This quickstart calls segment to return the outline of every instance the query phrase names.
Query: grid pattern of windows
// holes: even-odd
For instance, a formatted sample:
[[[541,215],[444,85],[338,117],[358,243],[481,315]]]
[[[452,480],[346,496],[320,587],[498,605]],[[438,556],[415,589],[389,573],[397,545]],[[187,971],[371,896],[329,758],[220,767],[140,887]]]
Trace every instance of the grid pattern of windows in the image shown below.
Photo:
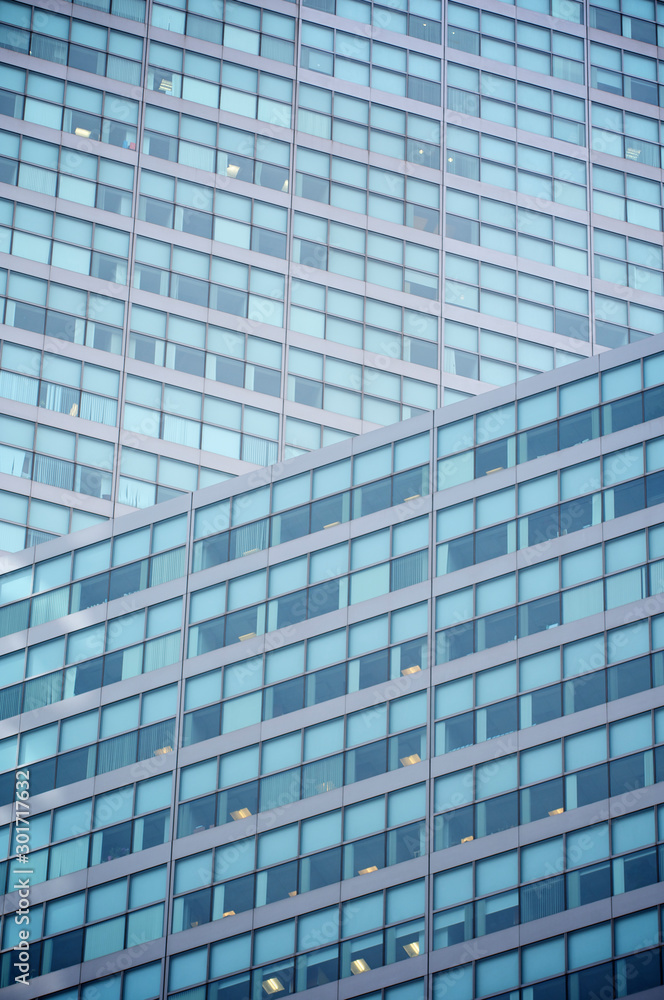
[[[560,980],[571,991],[621,962],[644,963],[638,983],[660,984],[659,963],[642,957],[643,929],[656,920],[640,892],[659,883],[662,873],[660,789],[664,780],[664,620],[658,598],[664,586],[661,475],[663,440],[653,434],[661,411],[662,354],[631,357],[518,393],[516,403],[487,402],[465,417],[420,414],[414,436],[401,427],[375,445],[350,442],[326,465],[313,458],[259,486],[247,477],[149,516],[144,512],[37,559],[22,555],[0,584],[3,680],[0,704],[7,731],[0,743],[1,885],[11,891],[23,868],[21,822],[10,813],[18,775],[30,774],[32,878],[44,894],[34,908],[29,965],[35,978],[170,936],[170,958],[164,967],[149,954],[125,987],[151,1000],[160,970],[173,998],[212,989],[226,1000],[242,989],[254,995],[276,980],[292,993],[395,965],[387,997],[423,997],[416,962],[429,951],[435,991],[457,970],[468,997],[494,995],[498,971],[511,991]],[[542,547],[521,525],[555,496],[567,505],[602,487],[610,532],[574,538],[575,523]],[[451,469],[476,441],[476,463],[494,461],[485,449],[514,451],[491,490],[480,466],[455,481]],[[627,907],[592,924],[565,928],[557,920],[589,903],[603,904],[619,896]],[[453,541],[475,525],[479,541],[473,579],[458,577]],[[0,982],[11,984],[17,928],[9,912],[1,935]],[[649,506],[622,503],[622,487],[645,475]],[[521,949],[494,934],[520,924],[540,929]],[[167,385],[129,376],[141,402]],[[468,967],[466,943],[479,937],[491,942],[488,951]],[[438,538],[438,580],[428,572],[431,531]],[[492,550],[490,532],[505,525],[506,548]],[[439,463],[440,491],[428,494],[432,462]],[[591,431],[560,440],[571,420]],[[339,904],[325,895],[340,881],[348,886]],[[74,370],[69,358],[68,381],[85,380],[87,363]],[[597,807],[609,799],[621,807],[598,819]],[[524,548],[516,567],[498,558]],[[547,454],[556,458],[556,471],[541,472]],[[519,827],[519,845],[500,840]],[[24,365],[41,356],[22,347]],[[197,937],[206,925],[216,925],[214,937]],[[594,950],[579,949],[590,933]],[[56,371],[46,352],[44,373]],[[475,669],[473,647],[485,658]]]
[[[659,297],[659,248],[648,232],[661,230],[661,180],[650,175],[659,163],[659,124],[647,113],[659,69],[654,48],[657,15],[645,2],[625,10],[592,11],[591,30],[615,41],[617,28],[644,46],[643,54],[591,39],[592,75],[585,72],[583,52],[587,31],[580,4],[531,0],[502,15],[474,5],[423,0],[386,7],[357,0],[310,3],[300,17],[286,0],[274,11],[250,3],[167,0],[155,4],[147,24],[142,0],[84,0],[71,16],[23,3],[0,4],[5,44],[0,76],[0,112],[17,124],[6,127],[0,167],[2,182],[22,193],[14,211],[5,196],[6,249],[27,273],[0,274],[7,325],[117,354],[132,376],[132,360],[183,374],[171,386],[204,393],[196,378],[212,378],[235,406],[216,426],[206,462],[191,459],[188,440],[161,437],[177,450],[150,455],[152,433],[134,425],[117,455],[122,472],[101,495],[97,516],[113,516],[114,505],[141,506],[358,434],[366,421],[382,425],[550,367],[658,332],[656,302],[626,301],[621,288]],[[362,394],[325,373],[284,372],[286,329],[301,357],[312,354],[309,338],[326,338],[348,349],[339,377],[366,383]],[[592,162],[592,207],[587,195],[586,122],[591,150],[643,166],[645,175]],[[585,94],[587,82],[596,91],[631,95],[631,106],[621,110]],[[443,78],[447,87],[446,146],[441,150],[441,125],[424,106],[441,104]],[[246,392],[281,398],[282,418],[264,406],[251,407]],[[40,265],[69,270],[74,283],[49,284]],[[237,413],[266,413],[264,430],[245,430]],[[533,262],[530,271],[494,264],[495,252]],[[163,319],[165,297],[187,304],[187,317]],[[61,209],[55,198],[91,209],[89,219]],[[457,314],[460,309],[491,317],[490,330]],[[592,212],[643,231],[593,223]],[[13,549],[28,539],[25,529],[13,530]],[[362,294],[367,280],[382,290],[368,299]],[[402,104],[376,99],[374,91],[395,95]],[[134,85],[144,78],[147,90],[141,103]],[[418,365],[438,371],[435,380],[417,372]],[[184,419],[164,406],[164,422]],[[8,489],[18,512],[24,500]],[[441,256],[442,207],[447,217]],[[438,286],[446,274],[444,307]],[[465,260],[452,241],[466,244]]]
[[[651,0],[530,0],[499,4],[470,0],[75,0],[74,5],[0,0],[0,544],[0,890],[8,892],[0,924],[0,987],[20,985],[28,1000],[231,1000],[336,992],[366,1000],[564,1000],[661,990],[664,746],[663,362],[652,336],[664,333],[662,269],[662,14]],[[16,792],[29,780],[33,898],[28,950],[14,917],[26,843]],[[468,399],[492,385],[502,388],[488,401]]]
[[[405,34],[433,42],[441,42],[442,3],[438,0],[408,0],[397,5],[383,5],[365,0],[305,0],[305,6],[313,9],[334,13],[341,17],[357,21],[364,24],[371,24],[398,33]]]
[[[1,199],[0,204],[0,238],[2,242],[2,252],[11,253],[17,258],[52,265],[59,268],[101,278],[111,283],[125,284],[127,279],[127,259],[129,251],[129,234],[125,231],[89,223],[77,218],[36,208],[27,204]]]
[[[139,102],[115,93],[73,83],[33,70],[27,71],[6,63],[0,63],[0,114],[73,134],[81,139],[92,139],[131,150],[136,148]]]
[[[513,191],[545,201],[554,202],[585,210],[587,201],[586,188],[586,162],[558,153],[512,141],[486,133],[452,125],[447,128],[447,170],[450,174]]]
[[[320,138],[331,139],[346,145],[383,154],[435,169],[440,166],[440,122],[420,115],[321,88],[304,82],[299,88],[298,130]]]
[[[308,20],[302,22],[301,53],[300,60],[303,68],[429,104],[440,105],[441,95],[441,64],[440,59],[410,50],[324,27]]]
[[[659,8],[648,0],[643,0],[639,3],[634,3],[629,0],[614,0],[603,8],[595,4],[590,6],[590,22],[592,26],[604,31],[630,38],[649,44],[655,45],[659,44],[662,37],[661,31],[662,13]]]
[[[490,12],[450,2],[447,6],[448,35],[447,40],[449,48],[456,49],[508,64],[580,84],[584,84],[584,38],[500,16]]]
[[[567,92],[548,89],[455,63],[447,63],[447,110],[515,127],[544,136],[560,139],[575,145],[585,146],[585,103],[582,97],[577,97]]]
[[[4,183],[58,197],[62,199],[126,216],[131,215],[134,180],[133,166],[78,151],[66,146],[59,147],[55,144],[2,131],[0,135],[3,155],[0,159],[0,177]]]
[[[21,53],[28,53],[42,59],[131,84],[139,84],[143,43],[139,36],[101,26],[93,22],[80,20],[21,3],[11,3],[5,0],[0,8],[0,23],[4,23],[1,47]]]
[[[293,17],[262,9],[258,6],[238,2],[234,0],[213,0],[207,5],[191,0],[164,0],[153,5],[151,17],[153,26],[180,34],[184,34],[233,49],[292,64],[294,59],[295,21]],[[215,60],[202,60],[201,65],[208,65]]]

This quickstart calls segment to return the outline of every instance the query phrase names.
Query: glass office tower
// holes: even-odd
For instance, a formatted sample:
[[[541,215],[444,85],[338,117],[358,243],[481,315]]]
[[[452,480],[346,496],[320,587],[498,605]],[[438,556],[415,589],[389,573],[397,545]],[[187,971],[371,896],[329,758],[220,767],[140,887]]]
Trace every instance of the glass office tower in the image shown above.
[[[255,1000],[298,993],[311,1000],[358,997],[364,1000],[557,1000],[662,995],[660,928],[664,880],[664,344],[656,337],[478,397],[100,525],[16,555],[1,583],[0,837],[4,848],[0,980],[7,996],[60,1000]]]
[[[315,1000],[567,999],[661,993],[660,934],[664,692],[662,333],[661,6],[649,0],[556,0],[445,2],[143,0],[0,2],[0,659],[0,826],[7,855],[0,941],[0,987],[31,1000],[257,1000],[301,991]]]
[[[15,550],[347,438],[662,330],[661,168],[657,45],[661,10],[649,0],[593,6],[568,0],[532,0],[522,5],[403,0],[382,5],[357,0],[272,1],[263,5],[227,0],[90,0],[74,4],[0,2],[0,170],[3,445],[0,460],[3,548]]]

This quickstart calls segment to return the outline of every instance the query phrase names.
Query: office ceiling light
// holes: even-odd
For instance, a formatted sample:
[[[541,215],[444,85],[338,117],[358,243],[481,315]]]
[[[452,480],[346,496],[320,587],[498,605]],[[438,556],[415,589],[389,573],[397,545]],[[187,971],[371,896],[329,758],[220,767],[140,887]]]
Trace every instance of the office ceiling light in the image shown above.
[[[263,981],[262,985],[265,992],[269,995],[285,990],[284,987],[280,980],[276,977],[272,977]]]
[[[473,841],[474,837],[471,835],[461,839],[460,843],[465,843]]]
[[[288,179],[286,179],[283,184],[281,190],[284,192],[288,192],[289,188],[289,183]]]
[[[74,135],[84,138],[89,138],[91,135],[91,130],[80,127],[76,127],[74,131]]]
[[[239,641],[245,641],[256,636],[256,632],[253,631],[240,636],[239,637]]]
[[[403,945],[404,950],[409,957],[414,957],[420,954],[420,947],[418,940]]]
[[[172,80],[166,79],[167,78],[162,78],[159,88],[160,91],[170,94],[172,91]]]
[[[351,962],[350,966],[352,974],[355,975],[360,974],[367,971],[370,971],[370,967],[364,958],[360,958]]]
[[[362,875],[374,872],[378,870],[376,865],[359,870],[357,874]]]
[[[232,178],[236,178],[240,170],[240,166],[233,164],[228,164],[226,171],[227,176]]]
[[[78,412],[78,405],[79,404],[75,403],[71,406],[69,413],[69,415],[74,416],[76,416]]]
[[[169,745],[154,750],[154,755],[163,755],[172,752],[173,748]]]
[[[246,818],[251,815],[251,811],[248,808],[244,807],[234,811],[231,811],[231,815],[234,820],[238,820]]]
[[[227,917],[233,915],[235,915],[235,911],[231,909],[231,910],[223,912],[222,917]]]
[[[338,787],[333,781],[329,781],[325,782],[321,782],[316,785],[316,792],[319,793],[330,791]]]
[[[405,668],[401,670],[401,675],[406,676],[411,675],[421,671],[421,668],[419,664],[416,664]]]
[[[403,766],[408,766],[420,762],[421,758],[419,754],[415,753],[414,754],[400,758],[400,761]]]
[[[294,891],[290,891],[288,894],[289,897],[295,897],[297,894],[297,890],[292,890]]]
[[[550,816],[559,815],[563,813],[565,808],[561,807],[557,808],[552,810],[548,813]]]

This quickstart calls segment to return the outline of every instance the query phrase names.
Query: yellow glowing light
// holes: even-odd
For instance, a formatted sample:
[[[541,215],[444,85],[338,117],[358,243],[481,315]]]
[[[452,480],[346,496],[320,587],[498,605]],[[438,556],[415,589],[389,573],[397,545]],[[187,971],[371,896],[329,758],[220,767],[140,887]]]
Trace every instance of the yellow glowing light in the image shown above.
[[[248,808],[244,807],[234,811],[231,811],[231,815],[234,820],[238,820],[246,818],[251,815],[251,811]]]
[[[263,988],[268,995],[283,991],[284,987],[280,980],[276,977],[272,977],[262,982]]]

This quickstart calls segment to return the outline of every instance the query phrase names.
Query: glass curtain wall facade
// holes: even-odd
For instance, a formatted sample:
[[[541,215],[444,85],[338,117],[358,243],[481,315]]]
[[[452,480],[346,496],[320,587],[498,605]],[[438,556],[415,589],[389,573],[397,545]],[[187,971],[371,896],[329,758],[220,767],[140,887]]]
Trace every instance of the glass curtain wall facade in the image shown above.
[[[662,232],[660,8],[650,0],[592,6],[569,0],[529,0],[521,4],[414,0],[382,5],[364,0],[275,0],[263,5],[229,0],[87,0],[75,4],[2,1],[0,5],[0,393],[3,399],[0,460],[3,548],[15,550],[376,428],[662,330]]]
[[[663,979],[660,950],[664,871],[664,355],[661,337],[581,362],[302,457],[16,553],[0,583],[0,841],[3,849],[0,984],[8,996],[57,1000],[261,1000],[268,995],[373,1000],[539,1000],[661,995]],[[26,879],[29,887],[28,944],[15,920]],[[21,790],[29,790],[29,839],[25,833]]]
[[[574,1000],[661,995],[664,858],[664,431],[662,136],[664,13],[652,0],[472,2],[332,0],[90,0],[0,1],[0,830],[0,989],[33,1000],[255,1000],[301,993],[314,1000]]]

